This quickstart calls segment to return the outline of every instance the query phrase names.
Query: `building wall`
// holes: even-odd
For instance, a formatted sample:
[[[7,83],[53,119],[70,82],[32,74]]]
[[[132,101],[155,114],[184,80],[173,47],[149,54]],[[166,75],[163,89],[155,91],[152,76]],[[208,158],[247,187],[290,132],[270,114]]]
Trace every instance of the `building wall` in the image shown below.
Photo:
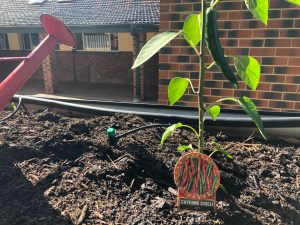
[[[68,82],[77,79],[78,82],[84,82],[109,83],[130,84],[132,79],[132,72],[130,68],[132,64],[132,54],[133,44],[131,35],[128,33],[119,33],[119,51],[111,52],[96,52],[80,51],[72,52],[72,48],[61,44],[59,46],[60,51],[56,51],[54,55],[57,57],[55,64],[58,75],[57,79],[60,81],[64,81]],[[15,33],[8,33],[9,50],[0,51],[0,57],[19,56],[23,56],[27,55],[31,52],[22,50],[22,45],[21,34]],[[0,78],[3,80],[19,63],[1,63]],[[41,67],[34,74],[32,79],[43,79],[43,72]],[[72,64],[74,59],[74,65]],[[73,74],[75,69],[75,75]]]
[[[159,60],[159,56],[160,55],[156,54],[154,56],[149,59],[145,64],[144,62],[144,67],[143,74],[144,72],[143,80],[144,84],[143,85],[143,92],[144,100],[146,100],[157,101],[158,97],[158,82]]]
[[[262,110],[285,111],[300,111],[300,8],[288,3],[284,1],[270,0],[269,22],[267,27],[257,20],[246,10],[243,1],[229,0],[223,0],[218,3],[219,19],[218,23],[221,40],[226,55],[250,55],[256,58],[262,65],[261,82],[256,91],[251,91],[241,83],[241,91],[233,90],[231,85],[217,69],[205,75],[205,102],[213,102],[221,97],[236,96],[241,96],[245,95],[254,99],[257,106]],[[198,70],[198,59],[193,52],[194,52],[181,37],[174,40],[168,46],[161,50],[160,56],[159,87],[159,102],[163,104],[168,104],[167,97],[167,85],[172,77],[179,76],[190,78],[195,85],[197,85]],[[193,12],[199,12],[202,5],[191,0],[161,0],[161,16],[160,31],[176,31],[182,28],[183,22],[187,15]],[[189,88],[188,92],[179,103],[181,105],[196,106],[197,99]],[[223,107],[232,108],[229,104]],[[210,57],[206,58],[211,61]]]
[[[78,82],[88,82],[120,84],[130,84],[132,81],[132,72],[131,68],[132,64],[132,53],[128,52],[94,52],[78,51],[74,52],[70,51],[55,51],[53,54],[56,59],[53,65],[57,74],[57,78],[59,82],[72,82],[76,79],[75,74]],[[3,80],[19,63],[17,62],[0,62],[0,79]],[[26,56],[31,51],[28,51],[0,50],[0,57]],[[31,79],[36,79],[40,80],[43,79],[43,72],[40,66]]]
[[[66,51],[57,51],[55,52],[57,72],[59,81],[68,81],[68,82],[76,80],[79,82],[85,82],[119,84],[130,84],[132,81],[132,73],[131,69],[132,61],[132,53],[128,52],[96,52],[78,51],[74,52]]]
[[[18,50],[22,49],[21,35],[17,33],[9,33],[7,34],[9,45],[10,50]]]
[[[118,33],[118,43],[119,51],[124,51],[129,52],[127,51],[132,52],[133,50],[133,38],[130,33]],[[153,37],[154,37],[156,33],[150,32],[146,34],[146,40],[148,41]]]
[[[62,44],[59,44],[59,50],[62,51],[72,51],[72,47],[67,46]]]
[[[128,33],[118,33],[118,43],[119,51],[132,52],[133,50],[133,40],[132,36]]]
[[[146,34],[146,40],[148,41],[156,35],[158,33],[150,32]]]

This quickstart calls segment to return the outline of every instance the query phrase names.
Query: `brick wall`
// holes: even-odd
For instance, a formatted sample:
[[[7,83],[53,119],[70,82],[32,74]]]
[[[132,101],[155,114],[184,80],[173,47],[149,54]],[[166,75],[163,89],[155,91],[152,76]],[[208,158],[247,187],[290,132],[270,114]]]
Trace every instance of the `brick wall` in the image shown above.
[[[58,76],[56,64],[57,63],[56,59],[55,52],[52,52],[43,60],[42,65],[43,77],[44,81],[45,93],[48,94],[55,94],[58,90],[58,81],[57,76]]]
[[[285,111],[300,111],[300,7],[297,7],[284,1],[270,0],[269,22],[267,27],[257,20],[247,11],[242,0],[223,0],[218,4],[219,18],[218,24],[220,32],[221,41],[227,55],[250,55],[256,58],[262,64],[261,82],[256,91],[251,91],[241,83],[241,91],[232,90],[230,84],[218,70],[211,71],[205,75],[205,102],[213,102],[221,97],[246,95],[253,98],[258,107],[262,110]],[[198,59],[193,53],[193,51],[181,37],[172,41],[166,48],[162,49],[160,54],[159,89],[159,102],[163,104],[167,104],[167,86],[171,78],[175,76],[183,76],[192,79],[193,83],[197,85],[197,80]],[[199,12],[202,5],[191,0],[161,0],[161,16],[160,31],[176,31],[182,28],[183,22],[187,15],[193,12]],[[182,105],[196,106],[196,97],[191,94],[191,89],[178,104]],[[229,104],[224,107],[232,108]],[[207,57],[208,61],[211,61],[211,57]]]
[[[132,72],[131,68],[132,62],[132,52],[96,52],[78,51],[74,52],[66,51],[55,51],[56,61],[56,65],[58,77],[58,81],[74,81],[76,78],[78,82],[108,83],[113,84],[132,84]]]
[[[43,61],[43,65],[38,68],[31,79],[41,80],[45,78],[45,82],[46,93],[52,93],[56,87],[57,82],[85,82],[109,84],[114,84],[133,85],[133,71],[131,68],[133,61],[133,52],[96,52],[78,51],[74,52],[68,51],[54,51]],[[145,63],[143,75],[144,79],[141,80],[142,91],[141,96],[146,100],[157,101],[158,67],[158,56],[154,56],[149,62]],[[18,62],[0,62],[0,82],[18,65]],[[5,50],[0,52],[0,57],[27,56],[31,51]]]
[[[137,101],[144,100],[144,84],[143,86],[144,78],[144,65],[141,66],[133,70],[133,77],[132,75],[133,81],[133,91],[134,101]],[[146,41],[145,38],[145,34],[135,34],[133,37],[133,62],[136,60],[138,53]],[[137,88],[137,84],[140,88],[140,89],[138,92]],[[138,83],[138,79],[139,77],[139,81]]]
[[[60,81],[73,82],[75,79],[79,82],[87,82],[109,84],[133,85],[134,88],[135,83],[133,74],[134,72],[131,68],[133,61],[133,52],[93,52],[81,51],[73,52],[55,51],[56,61],[56,70],[58,75],[57,78]],[[141,96],[143,100],[157,101],[158,85],[158,55],[148,61],[144,66],[141,72]]]
[[[78,51],[74,53],[65,51],[56,51],[51,53],[51,61],[53,61],[51,67],[55,69],[56,79],[59,81],[73,82],[75,78],[74,73],[74,68],[76,72],[76,77],[78,82],[89,82],[89,78],[91,82],[100,83],[125,84],[130,84],[132,81],[132,72],[131,68],[132,64],[132,53],[128,52],[84,52]],[[17,62],[0,62],[0,79],[3,80],[19,63]],[[27,56],[31,51],[5,50],[0,52],[0,57]],[[43,71],[41,65],[34,74],[32,79],[43,79]],[[72,64],[74,59],[75,65]]]
[[[145,100],[149,100],[156,101],[158,97],[158,73],[159,67],[158,69],[159,63],[159,56],[160,55],[156,54],[144,64],[144,98]]]
[[[157,53],[156,55],[152,57],[146,62],[136,69],[132,71],[133,73],[133,95],[136,99],[134,100],[137,100],[136,91],[136,77],[137,77],[136,73],[139,68],[140,72],[140,100],[150,101],[155,102],[157,102],[158,98],[158,80],[159,68],[158,70],[159,62],[159,57]],[[139,34],[134,36],[133,39],[133,62],[134,62],[137,56],[136,52],[140,52],[140,51],[144,45],[146,43],[147,39],[146,33],[141,33]],[[136,45],[137,41],[140,44]]]

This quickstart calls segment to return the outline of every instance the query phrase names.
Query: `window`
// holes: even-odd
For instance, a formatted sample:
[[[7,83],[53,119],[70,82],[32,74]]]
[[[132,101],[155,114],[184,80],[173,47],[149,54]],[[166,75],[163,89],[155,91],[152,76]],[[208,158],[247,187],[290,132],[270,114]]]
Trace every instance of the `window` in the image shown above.
[[[97,51],[104,51],[102,52],[109,51],[118,50],[118,43],[117,34],[103,33],[99,34],[79,33],[81,34],[76,34],[77,44],[77,48],[78,50]]]
[[[5,50],[9,49],[9,46],[7,34],[0,33],[0,50]]]
[[[39,43],[39,34],[37,33],[23,33],[22,35],[22,39],[23,49],[26,50],[31,50],[35,48]]]

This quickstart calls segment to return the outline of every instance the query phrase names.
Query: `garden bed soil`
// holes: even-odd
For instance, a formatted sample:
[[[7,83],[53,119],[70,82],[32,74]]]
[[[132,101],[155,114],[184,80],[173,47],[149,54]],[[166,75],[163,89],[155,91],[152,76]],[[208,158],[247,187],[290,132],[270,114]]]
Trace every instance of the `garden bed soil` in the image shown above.
[[[299,185],[300,147],[281,144],[260,142],[256,140],[233,140],[221,134],[211,137],[207,135],[206,140],[218,139],[234,157],[234,162],[216,153],[215,159],[221,171],[221,183],[228,189],[228,196],[219,190],[217,194],[217,212],[202,212],[180,211],[176,205],[176,197],[173,192],[176,187],[173,181],[173,169],[181,154],[176,150],[178,145],[192,142],[195,146],[198,142],[189,131],[176,132],[163,147],[159,145],[164,128],[153,128],[140,131],[120,140],[116,147],[112,147],[107,144],[106,129],[113,126],[119,133],[158,121],[150,121],[134,115],[118,114],[111,116],[88,117],[72,115],[65,115],[52,112],[33,111],[27,112],[21,111],[15,117],[0,124],[0,225],[69,224],[229,224],[300,224],[300,200]],[[208,140],[206,150],[212,149]],[[1,112],[0,116],[4,117],[7,112]]]

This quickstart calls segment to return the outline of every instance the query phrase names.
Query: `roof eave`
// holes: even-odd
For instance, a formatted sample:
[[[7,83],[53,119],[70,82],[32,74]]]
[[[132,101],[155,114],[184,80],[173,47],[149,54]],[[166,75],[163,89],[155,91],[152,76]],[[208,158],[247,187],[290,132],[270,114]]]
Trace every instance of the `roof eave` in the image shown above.
[[[133,26],[137,29],[139,33],[154,32],[158,32],[159,30],[159,25],[157,24],[114,24],[110,25],[70,25],[68,26],[73,33],[106,33],[104,32],[113,33],[125,33],[129,32],[129,34],[132,30],[132,26]],[[40,33],[44,31],[43,27],[38,25],[24,26],[19,26],[15,25],[17,26],[0,26],[0,33]]]

